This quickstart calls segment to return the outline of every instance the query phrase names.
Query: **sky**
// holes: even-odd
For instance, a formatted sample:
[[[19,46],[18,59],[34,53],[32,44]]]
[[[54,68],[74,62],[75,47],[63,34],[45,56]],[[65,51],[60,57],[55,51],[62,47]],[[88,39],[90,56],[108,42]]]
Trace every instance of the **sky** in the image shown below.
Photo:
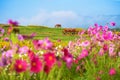
[[[11,19],[19,22],[20,25],[42,25],[47,26],[54,27],[55,24],[60,24],[64,27],[87,27],[90,25],[94,25],[92,24],[96,23],[104,25],[107,23],[110,23],[108,22],[113,21],[117,23],[117,26],[120,26],[120,0],[0,0],[0,23],[7,23],[9,19]]]

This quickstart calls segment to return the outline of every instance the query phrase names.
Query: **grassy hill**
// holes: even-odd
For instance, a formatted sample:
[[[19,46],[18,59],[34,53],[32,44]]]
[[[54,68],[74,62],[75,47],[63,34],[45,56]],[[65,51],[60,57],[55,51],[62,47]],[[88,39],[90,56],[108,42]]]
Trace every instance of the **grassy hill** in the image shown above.
[[[35,27],[19,27],[21,35],[22,34],[29,34],[33,32],[37,33],[37,36],[34,38],[40,39],[44,39],[42,38],[48,37],[53,40],[57,40],[60,39],[66,41],[73,40],[77,37],[79,36],[73,35],[75,36],[68,35],[64,35],[62,32],[63,28],[55,28],[41,27],[37,27],[33,26]]]
[[[20,26],[18,27],[20,31],[20,34],[24,34],[29,35],[34,32],[37,33],[37,37],[36,35],[35,39],[42,39],[46,37],[48,37],[52,40],[55,41],[53,40],[58,40],[59,39],[65,42],[67,42],[71,40],[73,40],[79,36],[75,35],[65,35],[62,33],[63,29],[64,28],[52,28],[44,26],[31,26],[27,25],[29,26]],[[7,29],[9,27],[6,26],[3,28]]]

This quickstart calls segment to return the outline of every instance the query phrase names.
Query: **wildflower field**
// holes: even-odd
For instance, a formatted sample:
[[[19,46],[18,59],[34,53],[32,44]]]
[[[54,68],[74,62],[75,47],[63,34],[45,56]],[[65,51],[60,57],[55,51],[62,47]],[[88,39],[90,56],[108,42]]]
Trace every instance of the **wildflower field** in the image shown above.
[[[87,29],[83,29],[76,34],[64,34],[62,33],[64,29],[62,28],[55,28],[28,26],[29,27],[19,26],[18,27],[18,23],[15,21],[9,20],[7,27],[0,26],[0,80],[120,80],[120,32],[118,31],[113,31],[108,28],[116,26],[115,22],[110,22],[109,24],[105,25],[101,25],[95,24]],[[71,30],[73,31],[71,32],[75,31],[77,30]]]

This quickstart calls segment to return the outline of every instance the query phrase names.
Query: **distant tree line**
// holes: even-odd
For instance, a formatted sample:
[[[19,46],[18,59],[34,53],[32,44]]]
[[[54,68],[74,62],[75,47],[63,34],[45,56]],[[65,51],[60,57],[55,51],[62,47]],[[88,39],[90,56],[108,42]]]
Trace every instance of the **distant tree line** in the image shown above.
[[[112,28],[114,29],[110,29],[113,31],[120,31],[120,28]]]

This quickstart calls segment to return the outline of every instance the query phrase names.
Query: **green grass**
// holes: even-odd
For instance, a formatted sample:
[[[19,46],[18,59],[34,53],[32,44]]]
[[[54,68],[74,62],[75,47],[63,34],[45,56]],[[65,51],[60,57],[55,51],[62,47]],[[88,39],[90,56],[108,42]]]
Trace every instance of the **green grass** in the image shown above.
[[[65,42],[69,42],[67,41],[73,40],[79,36],[75,35],[64,35],[62,32],[63,28],[53,28],[41,26],[20,26],[18,27],[20,30],[20,34],[24,34],[29,35],[34,32],[37,33],[37,37],[36,35],[35,39],[45,39],[43,38],[48,37],[52,40],[55,41],[59,39]]]
[[[75,35],[64,35],[62,32],[63,28],[55,28],[41,27],[19,27],[20,29],[20,33],[23,34],[31,34],[33,32],[37,33],[37,36],[34,38],[40,39],[44,39],[42,38],[48,37],[53,40],[57,40],[60,39],[64,41],[74,40],[74,39],[79,36]]]

